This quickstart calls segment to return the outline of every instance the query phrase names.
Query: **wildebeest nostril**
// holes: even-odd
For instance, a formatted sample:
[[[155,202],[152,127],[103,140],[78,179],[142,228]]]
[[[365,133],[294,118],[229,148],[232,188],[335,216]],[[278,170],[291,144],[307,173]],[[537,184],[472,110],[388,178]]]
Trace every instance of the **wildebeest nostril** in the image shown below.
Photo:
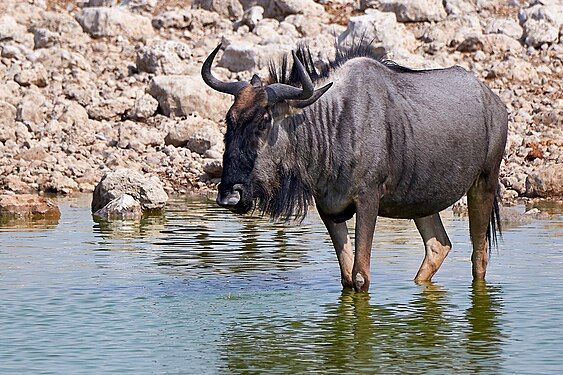
[[[237,190],[233,190],[233,191],[226,193],[228,194],[223,194],[219,193],[217,197],[217,204],[224,207],[233,207],[237,205],[240,201],[241,197],[241,193]]]
[[[244,189],[242,184],[235,184],[234,186],[233,184],[232,190],[233,192],[237,192],[242,196]]]

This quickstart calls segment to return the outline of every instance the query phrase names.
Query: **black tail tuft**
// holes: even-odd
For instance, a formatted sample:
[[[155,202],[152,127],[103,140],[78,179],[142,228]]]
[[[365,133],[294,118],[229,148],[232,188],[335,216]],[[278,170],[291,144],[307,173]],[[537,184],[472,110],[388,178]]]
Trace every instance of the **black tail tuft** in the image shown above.
[[[489,250],[489,254],[493,247],[498,248],[498,238],[502,239],[502,233],[500,213],[499,202],[499,198],[500,198],[498,194],[496,194],[494,199],[493,206],[491,214],[490,223],[488,228],[486,237],[488,242]],[[497,234],[498,232],[498,236],[497,238]]]

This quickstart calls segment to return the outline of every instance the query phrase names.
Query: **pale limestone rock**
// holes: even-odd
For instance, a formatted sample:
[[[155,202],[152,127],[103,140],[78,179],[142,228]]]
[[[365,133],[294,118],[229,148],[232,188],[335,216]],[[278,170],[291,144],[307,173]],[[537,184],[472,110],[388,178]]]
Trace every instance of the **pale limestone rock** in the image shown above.
[[[86,8],[76,14],[76,19],[82,27],[84,31],[94,37],[115,36],[122,35],[135,40],[140,40],[150,36],[154,33],[150,19],[146,17],[128,12],[119,8],[94,7],[92,8]]]
[[[124,168],[119,168],[106,174],[98,184],[94,190],[92,204],[92,212],[96,212],[113,200],[124,194],[131,195],[135,200],[139,201],[143,210],[162,209],[168,200],[168,196],[163,188],[162,182],[156,176],[146,176],[136,171]]]

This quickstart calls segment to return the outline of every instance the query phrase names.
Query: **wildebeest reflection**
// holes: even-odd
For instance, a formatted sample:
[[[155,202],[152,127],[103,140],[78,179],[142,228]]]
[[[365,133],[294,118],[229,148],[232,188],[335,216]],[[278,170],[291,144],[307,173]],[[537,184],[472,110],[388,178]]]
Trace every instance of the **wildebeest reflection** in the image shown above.
[[[211,88],[235,96],[234,103],[226,115],[227,126],[222,178],[216,202],[236,213],[247,213],[255,207],[274,218],[303,217],[313,199],[334,245],[340,263],[342,285],[363,292],[369,289],[371,247],[377,216],[413,219],[424,241],[426,253],[415,280],[429,281],[450,251],[451,245],[438,214],[467,193],[472,246],[473,279],[484,279],[488,259],[488,249],[499,228],[497,193],[499,168],[507,138],[507,111],[500,99],[490,89],[461,67],[430,70],[412,70],[379,58],[368,44],[359,44],[343,51],[339,49],[336,58],[319,72],[315,67],[309,49],[301,46],[293,55],[293,65],[289,71],[286,58],[279,66],[271,65],[269,77],[264,81],[255,74],[250,81],[222,82],[211,74],[211,65],[221,46],[213,51],[203,64],[202,77]],[[356,215],[355,248],[353,252],[345,221]]]
[[[499,286],[490,286],[482,282],[468,288],[470,304],[466,314],[458,314],[459,307],[449,301],[450,296],[447,290],[435,284],[428,283],[404,303],[377,301],[368,295],[343,291],[338,301],[332,301],[321,307],[304,307],[300,310],[289,304],[269,305],[268,314],[253,315],[249,309],[243,321],[231,325],[223,335],[225,343],[221,354],[230,371],[239,373],[251,371],[260,372],[309,373],[455,373],[459,372],[482,373],[498,373],[503,367],[502,343],[503,335],[501,327],[503,311],[502,290]],[[479,316],[484,318],[477,323]]]

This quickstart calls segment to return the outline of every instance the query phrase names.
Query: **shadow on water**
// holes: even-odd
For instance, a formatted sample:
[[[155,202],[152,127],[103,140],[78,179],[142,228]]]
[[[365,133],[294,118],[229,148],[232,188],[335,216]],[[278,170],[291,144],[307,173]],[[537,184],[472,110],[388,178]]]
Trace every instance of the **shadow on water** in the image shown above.
[[[360,372],[426,373],[430,371],[468,371],[474,373],[494,373],[502,368],[501,343],[503,339],[499,321],[502,316],[502,291],[500,287],[481,283],[472,285],[469,291],[471,303],[463,315],[459,315],[459,307],[448,302],[448,292],[437,284],[427,284],[405,304],[388,304],[370,299],[369,295],[343,291],[336,303],[325,305],[319,314],[305,313],[296,321],[287,317],[266,319],[262,316],[248,317],[229,328],[225,335],[225,346],[222,354],[228,369],[235,372],[259,370],[273,372],[304,372],[319,371],[325,373]]]

